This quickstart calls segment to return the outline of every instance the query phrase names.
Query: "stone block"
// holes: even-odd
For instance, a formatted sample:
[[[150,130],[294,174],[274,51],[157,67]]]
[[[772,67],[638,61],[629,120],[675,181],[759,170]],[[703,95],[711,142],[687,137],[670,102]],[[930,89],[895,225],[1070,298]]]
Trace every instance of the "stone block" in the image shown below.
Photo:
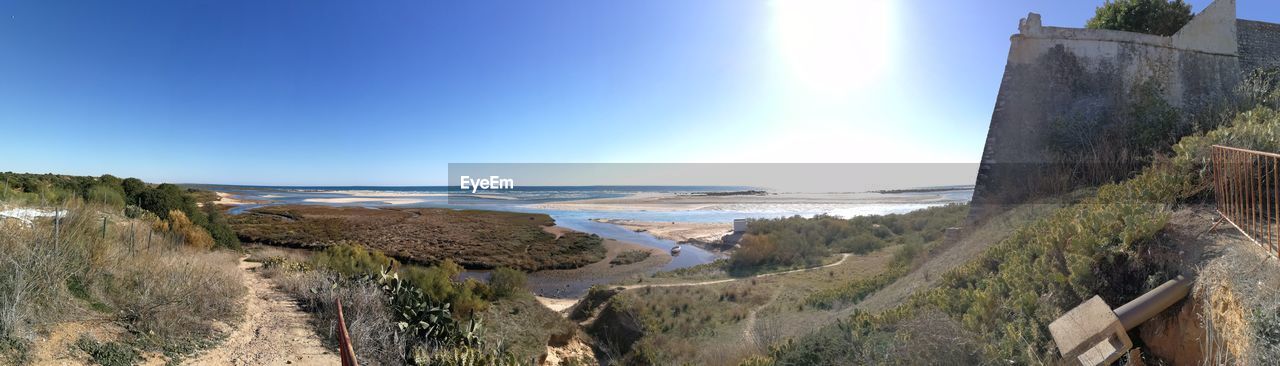
[[[1069,311],[1049,325],[1050,332],[1063,357],[1064,363],[1088,366],[1111,364],[1122,356],[1132,347],[1132,343],[1120,321],[1111,308],[1101,297],[1096,296]]]

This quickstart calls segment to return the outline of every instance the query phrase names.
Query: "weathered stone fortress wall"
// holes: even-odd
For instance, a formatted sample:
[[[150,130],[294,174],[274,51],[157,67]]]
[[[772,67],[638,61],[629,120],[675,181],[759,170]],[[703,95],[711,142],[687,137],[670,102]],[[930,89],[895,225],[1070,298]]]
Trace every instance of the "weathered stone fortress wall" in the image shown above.
[[[995,106],[975,187],[973,218],[980,219],[998,210],[1001,205],[1019,204],[1032,200],[1045,184],[1043,170],[1053,162],[1045,146],[1050,131],[1081,121],[1105,123],[1130,101],[1136,85],[1153,82],[1159,85],[1161,97],[1188,119],[1200,113],[1211,113],[1210,108],[1232,95],[1243,74],[1260,66],[1280,65],[1280,25],[1236,20],[1235,0],[1218,0],[1207,7],[1175,35],[1168,37],[1117,31],[1041,26],[1039,15],[1033,13],[1019,23],[1019,33],[1011,37],[1010,52]],[[1086,129],[1099,127],[1085,123],[1077,128]]]
[[[1247,72],[1260,68],[1280,66],[1280,24],[1244,20],[1237,21],[1239,53],[1239,60],[1242,71]]]

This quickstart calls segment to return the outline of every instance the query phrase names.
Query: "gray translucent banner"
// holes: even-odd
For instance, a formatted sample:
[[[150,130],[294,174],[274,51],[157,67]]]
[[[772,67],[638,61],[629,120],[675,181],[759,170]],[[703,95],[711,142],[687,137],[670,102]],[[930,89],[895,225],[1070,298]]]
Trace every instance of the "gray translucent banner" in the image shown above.
[[[855,192],[963,185],[973,185],[979,164],[947,163],[847,163],[815,164],[759,163],[730,164],[726,163],[451,163],[448,167],[448,185],[453,187],[474,186],[471,182],[462,182],[464,176],[475,183],[483,179],[512,181],[516,187],[579,186],[693,186],[748,187],[775,192]],[[490,193],[500,193],[502,189],[484,189]]]
[[[978,164],[892,164],[850,163],[844,164],[692,163],[455,163],[448,166],[448,202],[452,204],[517,204],[546,209],[658,211],[698,210],[705,211],[771,210],[787,213],[801,207],[805,213],[816,207],[852,207],[861,205],[905,204],[922,205],[969,202]]]

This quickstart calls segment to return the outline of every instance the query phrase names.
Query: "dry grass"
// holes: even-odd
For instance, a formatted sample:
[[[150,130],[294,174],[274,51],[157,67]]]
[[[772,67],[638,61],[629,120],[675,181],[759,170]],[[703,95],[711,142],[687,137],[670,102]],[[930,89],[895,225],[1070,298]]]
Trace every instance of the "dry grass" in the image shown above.
[[[128,257],[119,262],[119,266],[111,271],[109,278],[102,281],[101,296],[119,311],[122,320],[134,325],[137,330],[155,334],[164,338],[189,338],[211,333],[209,319],[232,319],[239,315],[240,307],[237,301],[245,292],[240,280],[238,269],[234,265],[238,259],[237,253],[192,251],[186,255],[148,254]]]
[[[151,231],[154,223],[124,218],[116,209],[71,201],[55,226],[53,218],[39,218],[30,226],[9,219],[0,224],[0,278],[0,338],[14,344],[30,344],[41,331],[62,322],[88,320],[108,321],[123,325],[132,335],[129,340],[145,350],[163,352],[175,356],[191,351],[215,338],[213,323],[233,321],[238,315],[238,302],[244,291],[235,268],[236,257],[234,253],[211,252],[180,245],[182,239]],[[20,352],[12,355],[19,361],[27,361]]]
[[[545,353],[548,345],[563,346],[577,334],[577,326],[560,315],[542,306],[525,292],[516,296],[494,302],[482,316],[484,328],[483,337],[487,344],[497,347],[505,347],[519,358],[525,360],[535,358]]]
[[[1226,249],[1222,256],[1211,261],[1200,271],[1194,291],[1203,311],[1200,315],[1201,325],[1206,330],[1206,338],[1201,345],[1207,362],[1218,364],[1234,363],[1239,364],[1273,364],[1280,359],[1280,313],[1280,275],[1276,271],[1276,262],[1251,242],[1239,241],[1235,245]]]
[[[639,339],[615,339],[619,349],[627,351],[627,362],[677,364],[683,361],[704,364],[711,362],[707,349],[722,348],[729,344],[743,344],[739,328],[752,310],[768,302],[776,289],[748,280],[717,285],[678,287],[648,287],[630,290],[613,297],[608,311],[603,311],[592,330],[592,335],[598,339],[621,338],[625,336],[609,331],[620,317],[631,317],[643,330]],[[726,336],[736,342],[708,345],[704,341],[711,339],[722,339]]]
[[[362,365],[395,365],[404,363],[403,355],[408,341],[397,329],[384,293],[376,284],[357,281],[347,281],[320,271],[306,271],[283,274],[274,280],[282,290],[299,301],[303,308],[314,314],[316,332],[323,336],[328,344],[336,347],[336,335],[334,331],[337,324],[337,310],[333,299],[338,298],[342,300],[344,316],[356,355]]]

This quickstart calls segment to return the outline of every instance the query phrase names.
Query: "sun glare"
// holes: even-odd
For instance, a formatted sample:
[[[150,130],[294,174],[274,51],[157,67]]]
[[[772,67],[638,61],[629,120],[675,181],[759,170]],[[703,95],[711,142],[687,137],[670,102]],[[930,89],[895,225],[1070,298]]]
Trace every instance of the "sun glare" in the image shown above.
[[[772,15],[771,34],[774,47],[785,69],[788,81],[803,92],[817,96],[841,97],[869,84],[885,73],[890,64],[893,11],[891,0],[774,0],[771,4]]]

